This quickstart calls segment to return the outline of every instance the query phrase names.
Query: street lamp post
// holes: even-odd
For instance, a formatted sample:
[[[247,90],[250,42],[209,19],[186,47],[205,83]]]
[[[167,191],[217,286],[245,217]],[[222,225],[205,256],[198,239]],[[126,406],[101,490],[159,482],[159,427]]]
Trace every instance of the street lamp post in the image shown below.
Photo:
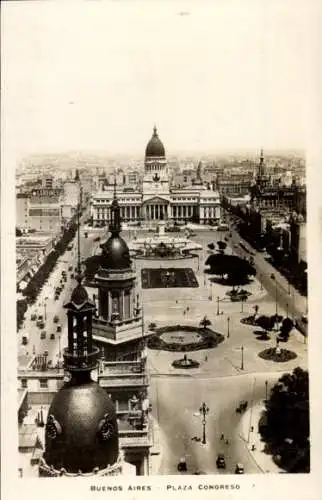
[[[220,311],[219,310],[219,301],[220,299],[218,295],[217,298],[217,314],[218,316]]]
[[[202,421],[203,429],[203,433],[202,444],[206,444],[206,417],[209,412],[209,408],[207,406],[205,402],[203,402],[201,407],[199,411],[203,418]]]
[[[275,311],[276,317],[278,314],[278,295],[277,282],[276,278],[274,274],[271,274],[271,278],[274,282],[275,280]]]
[[[265,402],[269,401],[268,400],[268,382],[269,381],[265,380]]]
[[[244,353],[244,348],[245,347],[241,346],[241,370],[244,370],[244,358],[243,351]]]
[[[230,317],[227,317],[227,338],[231,337],[230,336],[230,327],[229,329],[230,325]]]
[[[289,310],[288,301],[286,304],[286,313],[288,319],[289,316]]]
[[[46,311],[47,303],[45,302],[49,299],[48,298],[47,296],[44,301],[44,317],[45,321],[47,320],[47,316]]]
[[[59,344],[59,362],[61,359],[61,336],[60,334],[58,338]]]

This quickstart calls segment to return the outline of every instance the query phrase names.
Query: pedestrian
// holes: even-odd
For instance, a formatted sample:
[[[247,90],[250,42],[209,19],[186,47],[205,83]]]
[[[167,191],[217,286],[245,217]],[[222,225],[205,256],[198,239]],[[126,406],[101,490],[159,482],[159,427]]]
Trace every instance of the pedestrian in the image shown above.
[[[251,451],[255,451],[256,449],[255,445],[253,443],[251,450]]]
[[[225,444],[228,445],[229,445],[229,441],[230,440],[226,439]]]
[[[223,440],[224,440],[224,434],[222,432],[220,439]]]
[[[187,312],[189,312],[190,308],[189,310],[189,305],[187,308]]]
[[[184,310],[183,313],[184,317],[186,313],[186,310]]]
[[[206,362],[208,361],[208,357],[206,354],[204,360]]]

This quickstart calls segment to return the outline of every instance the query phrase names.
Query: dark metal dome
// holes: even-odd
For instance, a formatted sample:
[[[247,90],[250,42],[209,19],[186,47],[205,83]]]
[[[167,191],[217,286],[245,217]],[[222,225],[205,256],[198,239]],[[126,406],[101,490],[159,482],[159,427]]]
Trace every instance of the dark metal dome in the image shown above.
[[[102,263],[102,267],[108,269],[127,269],[131,267],[131,261],[130,256],[129,249],[124,239],[117,234],[113,234],[101,247],[103,252],[102,255],[103,259]]]
[[[165,149],[163,144],[159,138],[158,136],[156,127],[154,127],[153,134],[152,138],[150,140],[147,145],[145,153],[146,158],[147,157],[165,157]]]
[[[88,294],[85,288],[79,283],[73,291],[71,295],[71,297],[70,301],[74,303],[75,305],[79,306],[89,300]]]
[[[64,468],[68,472],[91,472],[96,467],[103,469],[117,461],[119,451],[118,440],[118,429],[115,409],[113,403],[103,388],[89,379],[82,382],[73,380],[65,384],[55,396],[49,409],[45,435],[45,450],[44,458],[47,464],[58,470]]]

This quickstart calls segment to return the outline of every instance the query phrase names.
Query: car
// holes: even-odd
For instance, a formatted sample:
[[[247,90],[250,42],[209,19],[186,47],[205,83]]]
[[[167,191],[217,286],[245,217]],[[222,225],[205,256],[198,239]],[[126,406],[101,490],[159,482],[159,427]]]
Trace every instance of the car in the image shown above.
[[[38,320],[43,320],[43,316],[41,315],[39,315],[38,318]]]
[[[244,467],[241,463],[237,463],[235,469],[235,474],[244,474]]]
[[[58,323],[59,321],[59,316],[55,315],[53,319],[54,324],[55,323]]]
[[[72,265],[71,267],[70,265],[68,268],[68,271],[72,271],[73,269]]]
[[[301,320],[304,324],[308,324],[308,319],[307,315],[302,315]]]
[[[28,338],[25,334],[22,338],[22,345],[27,345],[28,343]]]
[[[31,321],[33,321],[37,320],[37,315],[36,314],[32,314],[31,317]]]
[[[55,335],[56,334],[52,333],[50,335],[50,340],[55,340]]]
[[[216,461],[216,465],[218,469],[222,468],[226,468],[226,464],[224,454],[218,454]]]
[[[178,473],[179,472],[186,472],[187,470],[187,465],[185,457],[181,457],[177,466]]]
[[[236,413],[242,413],[246,411],[248,406],[248,401],[244,400],[240,401],[239,405],[236,409]]]
[[[62,327],[60,326],[61,325],[57,326],[57,333],[60,333],[62,331]]]
[[[40,339],[44,340],[45,338],[46,340],[46,332],[45,331],[41,331],[40,335]]]
[[[42,321],[37,321],[36,326],[41,329],[43,329],[45,325],[46,324]]]

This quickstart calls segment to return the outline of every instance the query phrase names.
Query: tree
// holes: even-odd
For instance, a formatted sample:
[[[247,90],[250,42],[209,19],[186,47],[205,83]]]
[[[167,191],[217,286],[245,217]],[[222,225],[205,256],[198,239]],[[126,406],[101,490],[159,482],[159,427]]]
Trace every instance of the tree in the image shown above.
[[[280,336],[286,341],[288,340],[289,336],[290,333],[293,328],[294,325],[292,320],[291,319],[287,317],[282,322],[282,324],[280,330]]]
[[[219,252],[223,254],[227,246],[227,243],[224,241],[218,241],[217,243],[219,250]]]
[[[205,263],[206,266],[210,266],[210,274],[218,275],[222,277],[226,275],[228,276],[228,282],[232,283],[233,280],[235,284],[232,286],[237,286],[244,283],[248,281],[249,276],[256,276],[256,271],[255,267],[250,264],[247,260],[234,255],[227,255],[223,253],[218,253],[216,254],[209,255]]]
[[[270,397],[266,403],[266,410],[264,415],[265,421],[265,425],[260,426],[260,432],[263,438],[267,442],[268,451],[274,455],[279,455],[281,465],[289,472],[309,472],[310,468],[309,447],[309,385],[308,372],[298,367],[290,374],[284,374],[273,388]]]
[[[24,319],[25,314],[27,310],[27,301],[24,299],[20,300],[18,300],[16,306],[17,321],[17,325],[18,331],[21,327]]]
[[[207,245],[209,249],[213,251],[215,248],[215,247],[214,243],[210,243]]]
[[[206,317],[208,316],[204,316],[204,317],[200,322],[200,326],[204,328],[206,328],[211,325],[211,321]]]
[[[15,234],[16,232],[16,237],[18,237],[22,236],[23,233],[22,232],[20,228],[16,227]]]
[[[268,336],[268,332],[269,332],[274,328],[275,322],[274,317],[264,315],[257,317],[256,324],[259,326],[265,331],[266,336]]]

